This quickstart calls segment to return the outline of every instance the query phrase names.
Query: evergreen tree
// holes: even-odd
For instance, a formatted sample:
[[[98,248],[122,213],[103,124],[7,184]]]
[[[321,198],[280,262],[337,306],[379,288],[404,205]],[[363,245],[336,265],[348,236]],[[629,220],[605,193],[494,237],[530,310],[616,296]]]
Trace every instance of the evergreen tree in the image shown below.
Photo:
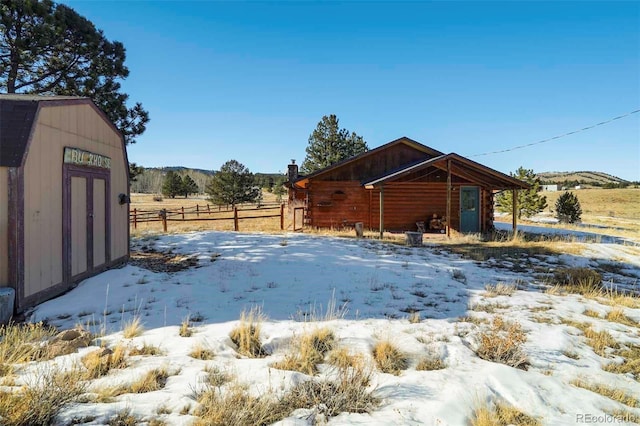
[[[65,4],[57,4],[50,0],[3,0],[0,6],[0,90],[9,93],[51,94],[89,97],[95,102],[122,133],[127,144],[134,143],[136,138],[145,131],[149,115],[139,102],[132,107],[126,106],[129,96],[121,91],[120,81],[128,77],[129,71],[124,63],[126,57],[124,45],[117,41],[109,41],[95,25]],[[129,170],[133,178],[139,170],[135,166]]]
[[[339,128],[339,119],[333,114],[328,116],[324,116],[310,136],[306,150],[306,156],[301,167],[301,172],[307,174],[322,169],[340,161],[362,153],[368,151],[368,147],[363,138],[354,132],[350,133],[348,130]]]
[[[511,176],[527,183],[531,186],[528,190],[522,189],[518,190],[517,207],[517,218],[530,217],[544,210],[547,206],[547,202],[546,197],[539,194],[541,187],[540,179],[538,179],[532,169],[526,169],[519,167],[515,173],[510,173]],[[512,213],[513,209],[513,200],[511,191],[503,191],[496,196],[497,211]]]
[[[182,178],[181,191],[185,198],[187,198],[189,194],[195,194],[199,192],[199,190],[198,186],[194,180],[188,175],[184,175]]]
[[[557,200],[555,205],[556,213],[556,218],[562,223],[571,223],[580,222],[582,211],[578,198],[571,192],[564,192]]]
[[[171,198],[175,198],[176,195],[183,193],[182,188],[182,180],[176,172],[172,171],[168,171],[164,179],[162,189],[162,194]]]
[[[246,202],[253,202],[259,199],[261,192],[260,188],[255,185],[254,176],[244,165],[235,160],[231,160],[222,165],[219,172],[214,175],[206,187],[205,191],[209,196],[212,203],[219,205],[234,205]]]

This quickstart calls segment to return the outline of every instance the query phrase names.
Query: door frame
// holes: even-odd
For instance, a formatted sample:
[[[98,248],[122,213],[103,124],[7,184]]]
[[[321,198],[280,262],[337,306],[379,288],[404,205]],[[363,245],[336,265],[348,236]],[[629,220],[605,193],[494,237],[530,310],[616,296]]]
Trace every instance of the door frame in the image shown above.
[[[481,219],[481,204],[480,200],[481,192],[479,186],[472,186],[469,185],[465,186],[460,186],[460,203],[459,207],[460,223],[460,232],[463,233],[474,233],[481,232],[480,217]],[[463,196],[462,194],[465,189],[471,189],[475,190],[476,194],[476,217],[475,230],[471,231],[467,230],[463,230],[463,205],[462,207],[463,200]]]
[[[62,240],[63,266],[63,282],[70,283],[92,275],[95,270],[111,261],[111,226],[110,203],[110,171],[105,169],[64,164],[63,169],[63,203],[62,226],[63,236]],[[71,219],[72,215],[71,208],[71,177],[81,177],[86,179],[86,214],[88,215],[86,223],[86,252],[87,266],[85,271],[72,277],[72,257],[71,236],[72,226]],[[93,219],[92,215],[94,206],[93,179],[103,179],[105,183],[105,261],[103,265],[93,265]]]

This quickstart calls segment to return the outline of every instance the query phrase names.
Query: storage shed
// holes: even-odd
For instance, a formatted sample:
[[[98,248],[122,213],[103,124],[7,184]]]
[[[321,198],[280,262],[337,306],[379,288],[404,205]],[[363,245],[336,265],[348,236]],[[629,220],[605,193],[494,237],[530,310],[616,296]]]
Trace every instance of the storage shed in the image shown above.
[[[77,97],[20,95],[0,95],[0,287],[15,288],[15,308],[18,312],[67,291],[79,281],[127,261],[129,254],[128,202],[129,198],[128,162],[123,136],[100,109],[90,99]]]
[[[305,225],[323,228],[351,226],[360,221],[365,228],[391,231],[417,231],[419,223],[427,232],[433,219],[437,217],[438,231],[469,233],[487,232],[493,228],[493,199],[495,191],[504,190],[516,191],[530,187],[526,183],[476,162],[454,153],[446,154],[406,137],[402,137],[379,147],[330,166],[306,176],[299,176],[296,163],[289,165],[289,194],[290,208],[295,212],[303,210]]]

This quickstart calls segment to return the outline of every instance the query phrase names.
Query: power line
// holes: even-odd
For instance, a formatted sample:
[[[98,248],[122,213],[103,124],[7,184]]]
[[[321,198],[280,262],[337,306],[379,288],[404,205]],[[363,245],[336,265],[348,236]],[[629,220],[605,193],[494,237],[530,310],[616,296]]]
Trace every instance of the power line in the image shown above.
[[[581,129],[572,131],[546,139],[531,143],[510,148],[502,150],[472,155],[469,157],[476,157],[508,152],[532,146],[548,142],[562,138],[571,135],[585,131],[596,127],[601,126],[637,113],[640,112],[640,109],[615,117],[602,122],[585,127]]]

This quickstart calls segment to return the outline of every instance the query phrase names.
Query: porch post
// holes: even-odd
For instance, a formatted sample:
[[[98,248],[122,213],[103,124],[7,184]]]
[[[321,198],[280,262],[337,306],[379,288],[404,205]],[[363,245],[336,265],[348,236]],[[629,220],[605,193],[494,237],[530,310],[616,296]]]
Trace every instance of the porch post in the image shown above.
[[[517,210],[518,212],[517,204],[518,190],[513,188],[512,193],[512,225],[513,237],[515,240],[517,233]]]
[[[446,215],[446,219],[447,237],[450,237],[451,217],[451,191],[452,187],[451,182],[451,161],[449,158],[447,161],[447,194]]]
[[[382,184],[380,187],[380,191],[379,204],[380,202],[379,211],[379,231],[380,239],[383,239],[384,225],[384,187]]]

